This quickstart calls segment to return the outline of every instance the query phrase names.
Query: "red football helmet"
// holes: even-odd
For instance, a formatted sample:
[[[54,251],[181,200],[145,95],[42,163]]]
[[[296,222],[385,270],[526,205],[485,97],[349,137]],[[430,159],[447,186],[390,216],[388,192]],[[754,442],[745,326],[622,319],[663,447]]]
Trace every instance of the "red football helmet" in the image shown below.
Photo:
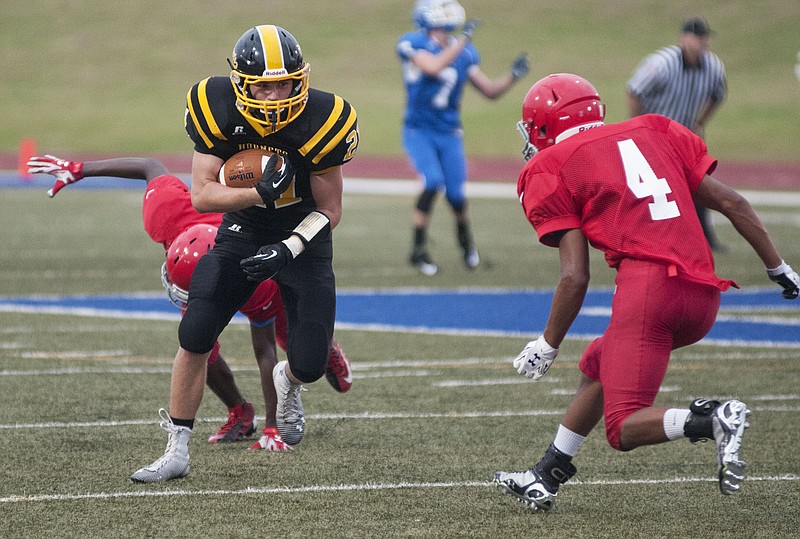
[[[187,305],[189,288],[192,274],[200,258],[204,255],[214,246],[217,227],[206,224],[198,224],[190,227],[179,235],[170,246],[166,254],[166,261],[162,264],[161,275],[162,284],[167,292],[171,302],[181,309],[185,309]]]
[[[523,155],[527,161],[536,153],[582,130],[601,125],[605,115],[605,108],[597,91],[586,79],[574,74],[552,74],[537,81],[529,90],[524,100],[522,110],[522,120],[516,124],[526,143]]]

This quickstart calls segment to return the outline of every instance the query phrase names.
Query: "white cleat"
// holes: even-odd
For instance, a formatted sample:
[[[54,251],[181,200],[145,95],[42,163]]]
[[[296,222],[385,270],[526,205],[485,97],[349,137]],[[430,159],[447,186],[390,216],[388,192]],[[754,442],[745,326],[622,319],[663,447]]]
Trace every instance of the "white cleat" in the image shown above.
[[[165,409],[161,408],[158,413],[162,420],[160,425],[168,434],[168,442],[164,453],[161,457],[151,464],[138,470],[130,476],[133,483],[147,483],[162,482],[187,476],[190,470],[189,463],[188,443],[192,430],[187,427],[175,426]]]
[[[730,400],[723,403],[715,410],[712,420],[713,433],[717,448],[717,469],[719,480],[719,487],[722,494],[729,495],[737,493],[745,479],[744,471],[746,464],[739,455],[744,431],[749,425],[746,417],[751,413],[745,404],[737,400]]]
[[[300,395],[303,388],[302,384],[292,384],[285,372],[287,361],[283,360],[273,368],[273,381],[277,395],[276,421],[278,430],[283,440],[290,446],[297,445],[303,438],[305,425],[304,410]]]

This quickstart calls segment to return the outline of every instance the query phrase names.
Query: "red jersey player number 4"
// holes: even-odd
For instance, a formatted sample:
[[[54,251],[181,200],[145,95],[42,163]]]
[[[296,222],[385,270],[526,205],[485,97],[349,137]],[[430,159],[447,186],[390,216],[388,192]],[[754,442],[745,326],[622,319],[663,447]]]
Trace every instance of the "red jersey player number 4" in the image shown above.
[[[582,381],[541,461],[523,472],[496,472],[494,480],[501,492],[511,495],[531,510],[551,511],[560,487],[578,472],[572,460],[593,428],[604,418],[607,441],[620,452],[682,438],[715,440],[718,486],[723,495],[737,494],[745,479],[745,463],[740,452],[750,410],[741,400],[696,399],[686,408],[653,407],[674,349],[696,343],[710,331],[720,306],[720,293],[735,283],[715,275],[713,256],[694,207],[695,202],[722,213],[764,262],[769,278],[781,286],[783,298],[796,299],[800,283],[797,273],[783,261],[762,222],[745,198],[710,175],[717,165],[702,139],[680,124],[660,115],[644,115],[616,124],[604,124],[605,110],[596,88],[580,76],[564,73],[547,76],[533,85],[525,97],[519,127],[526,144],[523,154],[528,160],[519,177],[518,188],[521,204],[541,243],[558,248],[561,269],[544,331],[537,340],[529,342],[512,363],[519,374],[535,380],[545,375],[557,357],[560,346],[580,310],[589,286],[589,245],[603,251],[608,265],[617,270],[615,292],[608,329],[586,347],[579,362]]]

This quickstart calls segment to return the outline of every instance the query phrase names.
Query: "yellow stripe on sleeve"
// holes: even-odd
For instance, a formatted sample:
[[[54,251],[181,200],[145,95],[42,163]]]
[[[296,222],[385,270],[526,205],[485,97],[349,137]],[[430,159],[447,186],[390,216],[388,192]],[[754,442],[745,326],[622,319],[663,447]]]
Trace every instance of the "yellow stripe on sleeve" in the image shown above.
[[[300,154],[304,156],[308,154],[329,131],[338,119],[344,107],[344,101],[340,96],[335,96],[334,108],[325,123],[315,134],[311,139],[298,150]]]
[[[192,119],[194,125],[198,133],[206,144],[209,149],[213,147],[213,144],[210,139],[204,131],[200,125],[194,108],[191,101],[191,93],[192,91],[191,88],[187,94],[187,109]]]
[[[201,110],[210,130],[215,137],[221,140],[227,140],[227,138],[223,135],[214,118],[209,105],[206,88],[209,78],[203,80],[198,87],[198,99],[201,109]]]
[[[348,134],[355,123],[356,117],[356,110],[351,106],[350,113],[344,125],[334,137],[312,160],[313,164],[318,164],[322,158],[324,158],[331,150],[335,148],[344,137]]]

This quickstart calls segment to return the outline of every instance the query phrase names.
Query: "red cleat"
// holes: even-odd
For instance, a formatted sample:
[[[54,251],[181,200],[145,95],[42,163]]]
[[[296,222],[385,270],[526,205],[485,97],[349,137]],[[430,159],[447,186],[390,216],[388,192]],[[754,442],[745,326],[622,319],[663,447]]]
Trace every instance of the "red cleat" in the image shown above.
[[[344,393],[351,389],[353,378],[350,363],[341,347],[334,336],[331,340],[329,351],[329,361],[327,367],[325,376],[329,383],[337,392]]]
[[[256,432],[257,425],[254,408],[251,403],[245,403],[237,406],[229,410],[229,417],[227,421],[219,430],[219,431],[208,439],[208,444],[236,442],[240,441]]]

